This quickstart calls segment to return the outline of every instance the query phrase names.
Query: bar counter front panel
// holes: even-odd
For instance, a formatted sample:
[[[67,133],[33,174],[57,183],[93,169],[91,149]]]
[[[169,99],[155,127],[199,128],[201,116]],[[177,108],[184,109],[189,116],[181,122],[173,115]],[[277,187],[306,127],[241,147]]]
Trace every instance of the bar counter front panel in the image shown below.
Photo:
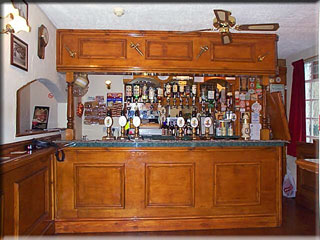
[[[69,147],[64,150],[66,155],[65,162],[56,162],[56,211],[55,228],[57,233],[80,232],[160,231],[203,229],[234,228],[263,227],[281,226],[281,169],[282,147],[285,141],[244,141],[231,140],[227,141],[110,141],[82,141],[75,142],[73,147]]]

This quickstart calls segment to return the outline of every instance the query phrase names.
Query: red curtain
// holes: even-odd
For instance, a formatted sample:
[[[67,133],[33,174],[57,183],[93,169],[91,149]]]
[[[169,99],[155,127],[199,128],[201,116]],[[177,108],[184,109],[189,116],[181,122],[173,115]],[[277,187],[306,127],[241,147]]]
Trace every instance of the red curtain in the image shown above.
[[[287,154],[296,157],[296,142],[300,141],[305,142],[306,140],[306,124],[305,101],[305,79],[304,66],[304,62],[302,59],[292,63],[293,67],[294,67],[293,72],[292,90],[291,95],[291,99],[289,119],[289,129],[291,137],[291,141],[287,149]]]

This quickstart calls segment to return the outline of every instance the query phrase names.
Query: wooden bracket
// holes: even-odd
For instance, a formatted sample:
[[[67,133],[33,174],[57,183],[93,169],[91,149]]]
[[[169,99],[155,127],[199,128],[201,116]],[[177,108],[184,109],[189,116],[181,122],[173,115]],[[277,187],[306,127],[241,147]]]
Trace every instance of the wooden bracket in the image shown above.
[[[71,58],[75,58],[76,54],[76,52],[71,51],[65,44],[64,47],[66,49],[69,54]]]
[[[140,49],[139,48],[140,44],[138,43],[134,44],[133,42],[130,42],[130,47],[135,49],[141,56],[145,56],[144,55]]]
[[[196,58],[197,59],[199,59],[200,56],[210,48],[207,46],[201,46],[200,49],[200,51]]]
[[[257,57],[258,62],[262,62],[269,53],[268,51],[267,53],[260,55]]]

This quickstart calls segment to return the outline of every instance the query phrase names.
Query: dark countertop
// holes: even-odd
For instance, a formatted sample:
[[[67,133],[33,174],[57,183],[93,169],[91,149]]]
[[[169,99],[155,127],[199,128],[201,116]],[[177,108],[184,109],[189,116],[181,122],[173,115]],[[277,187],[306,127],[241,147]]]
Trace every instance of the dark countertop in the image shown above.
[[[110,141],[103,140],[81,141],[76,140],[72,141],[54,141],[60,145],[68,144],[68,147],[107,147],[105,148],[114,147],[129,147],[133,148],[146,147],[267,147],[283,146],[288,142],[281,140],[268,140],[262,141],[246,140],[193,140],[153,140],[149,139],[141,140],[130,140],[108,140]]]

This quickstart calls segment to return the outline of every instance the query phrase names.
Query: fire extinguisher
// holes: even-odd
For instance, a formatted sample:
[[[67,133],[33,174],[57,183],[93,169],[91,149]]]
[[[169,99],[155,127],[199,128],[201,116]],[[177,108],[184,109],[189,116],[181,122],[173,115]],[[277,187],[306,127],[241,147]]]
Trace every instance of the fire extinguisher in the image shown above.
[[[76,111],[77,116],[81,118],[83,114],[84,106],[81,102],[78,102],[77,109],[77,113]]]

